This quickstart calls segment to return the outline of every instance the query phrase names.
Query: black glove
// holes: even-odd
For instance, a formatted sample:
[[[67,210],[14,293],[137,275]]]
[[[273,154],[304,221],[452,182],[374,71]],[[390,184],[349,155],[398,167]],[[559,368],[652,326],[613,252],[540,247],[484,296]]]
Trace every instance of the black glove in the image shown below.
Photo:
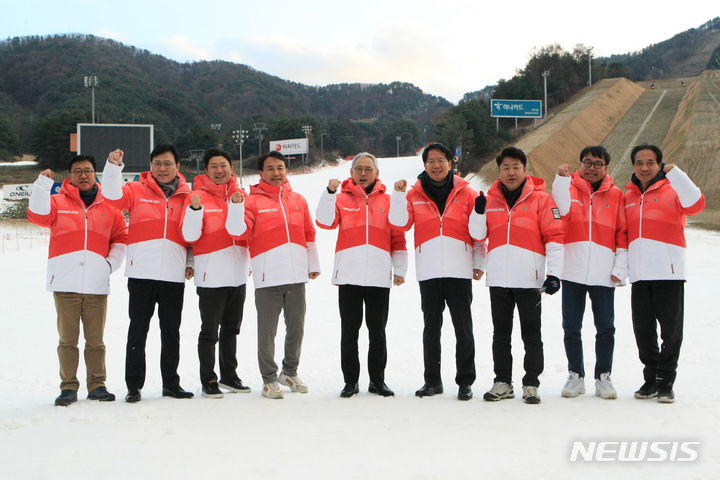
[[[475,205],[474,209],[477,214],[484,214],[486,209],[487,199],[481,191],[477,197],[476,197],[475,201]]]
[[[561,286],[560,280],[556,276],[548,275],[543,285],[544,292],[550,295],[552,295],[559,291]]]

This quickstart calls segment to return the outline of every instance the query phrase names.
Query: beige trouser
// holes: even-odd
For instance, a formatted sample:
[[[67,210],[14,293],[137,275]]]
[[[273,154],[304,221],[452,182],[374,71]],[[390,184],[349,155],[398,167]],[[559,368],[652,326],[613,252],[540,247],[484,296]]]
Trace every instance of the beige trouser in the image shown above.
[[[82,320],[85,343],[84,353],[87,375],[87,387],[88,391],[105,385],[106,374],[105,357],[105,346],[103,342],[103,338],[107,306],[107,295],[96,295],[65,292],[53,292],[57,314],[57,325],[59,336],[59,344],[57,348],[60,369],[61,389],[79,390],[79,382],[76,375],[79,361],[78,343],[80,328],[80,321]]]

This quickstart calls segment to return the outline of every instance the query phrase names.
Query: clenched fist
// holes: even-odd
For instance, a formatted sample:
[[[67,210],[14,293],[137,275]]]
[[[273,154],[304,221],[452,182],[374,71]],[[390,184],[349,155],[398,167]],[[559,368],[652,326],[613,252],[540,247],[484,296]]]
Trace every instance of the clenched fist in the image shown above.
[[[232,203],[243,203],[244,199],[244,197],[241,192],[235,192],[231,195],[230,199]]]
[[[570,175],[570,169],[568,164],[566,163],[562,163],[564,164],[559,165],[557,170],[557,174],[560,176],[566,177]]]
[[[402,179],[403,180],[399,180],[394,183],[394,187],[395,191],[401,192],[405,192],[406,188],[407,188],[407,184],[406,180]]]
[[[107,161],[117,166],[122,166],[123,162],[124,152],[120,149],[116,149],[108,155]]]
[[[191,208],[195,209],[196,210],[200,209],[201,205],[201,199],[200,195],[196,194],[195,194],[190,197],[191,204]]]
[[[38,174],[45,176],[51,179],[54,179],[54,173],[51,169],[47,169],[42,171]]]
[[[337,179],[330,179],[327,187],[329,191],[335,193],[340,185],[341,182]]]

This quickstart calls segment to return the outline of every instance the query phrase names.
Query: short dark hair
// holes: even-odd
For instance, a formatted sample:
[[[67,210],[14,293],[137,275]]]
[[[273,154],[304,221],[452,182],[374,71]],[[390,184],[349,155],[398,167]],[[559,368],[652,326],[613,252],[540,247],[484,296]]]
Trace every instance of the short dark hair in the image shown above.
[[[647,144],[641,144],[636,146],[632,149],[630,157],[631,164],[634,164],[636,154],[642,150],[649,150],[653,151],[656,155],[658,164],[662,163],[663,154],[660,148],[655,145]]]
[[[440,150],[449,162],[453,159],[453,154],[448,147],[441,143],[432,143],[425,148],[422,153],[422,158],[424,163],[426,163],[430,150]]]
[[[285,156],[279,152],[275,151],[271,151],[268,153],[263,155],[258,158],[258,170],[263,170],[265,161],[266,159],[271,157],[277,159],[282,160],[286,168],[288,164],[287,160]]]
[[[226,151],[221,150],[217,149],[208,149],[203,157],[203,161],[206,169],[207,169],[210,159],[214,157],[219,156],[224,157],[231,166],[232,164],[230,153]]]
[[[580,152],[579,159],[582,163],[582,161],[587,155],[591,155],[597,158],[604,159],[606,167],[610,162],[610,155],[608,151],[602,146],[587,146]]]
[[[91,163],[93,170],[97,170],[95,160],[93,156],[89,155],[76,155],[72,156],[68,165],[68,172],[71,172],[74,164],[85,161]]]
[[[169,152],[173,155],[175,163],[179,165],[180,161],[180,157],[176,149],[173,145],[166,144],[164,145],[159,145],[154,148],[150,154],[150,162],[156,157],[162,154]]]
[[[496,158],[496,162],[499,167],[503,160],[503,159],[507,157],[519,160],[525,167],[527,164],[527,158],[525,153],[521,149],[514,147],[506,147]]]

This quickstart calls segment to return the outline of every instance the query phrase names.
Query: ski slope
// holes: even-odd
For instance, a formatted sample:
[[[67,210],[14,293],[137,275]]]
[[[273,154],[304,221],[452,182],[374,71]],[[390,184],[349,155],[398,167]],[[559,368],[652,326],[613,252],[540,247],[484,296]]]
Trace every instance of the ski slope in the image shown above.
[[[196,348],[200,322],[194,285],[187,283],[181,333],[180,384],[197,395],[193,400],[162,399],[159,366],[159,331],[156,318],[151,324],[147,352],[148,376],[140,404],[124,403],[124,353],[127,325],[127,287],[121,270],[112,276],[106,332],[108,387],[119,399],[113,403],[92,403],[85,399],[83,360],[79,372],[81,400],[66,409],[52,406],[58,391],[57,336],[52,295],[44,290],[46,245],[0,255],[0,467],[6,479],[173,478],[313,479],[576,478],[714,478],[719,461],[718,436],[720,410],[713,393],[720,356],[718,347],[717,274],[720,269],[720,235],[700,230],[688,230],[689,281],[686,287],[685,338],[675,390],[678,401],[672,406],[634,399],[631,394],[643,382],[631,325],[629,287],[619,288],[616,294],[616,340],[613,379],[620,398],[609,402],[594,396],[594,384],[587,380],[588,394],[572,400],[559,397],[568,370],[563,349],[559,294],[543,300],[543,338],[545,346],[545,370],[541,378],[541,405],[525,405],[519,397],[492,404],[480,398],[492,384],[491,325],[488,291],[483,282],[474,282],[473,309],[477,375],[472,402],[459,402],[454,383],[454,337],[449,316],[444,327],[442,366],[445,395],[419,399],[413,393],[423,383],[422,324],[419,295],[412,258],[406,284],[391,290],[386,380],[397,396],[387,399],[367,394],[367,330],[361,330],[361,393],[350,399],[338,398],[343,384],[340,368],[340,332],[336,290],[329,278],[337,232],[318,229],[317,238],[324,274],[308,284],[305,338],[299,374],[311,388],[307,395],[288,393],[279,401],[260,397],[261,381],[257,366],[254,291],[249,287],[238,345],[239,375],[254,391],[250,394],[227,394],[222,400],[201,398]],[[623,441],[642,440],[688,440],[701,442],[699,459],[692,463],[570,463],[569,456],[573,440]],[[293,188],[307,197],[312,213],[329,178],[347,179],[350,164],[343,162],[339,166],[290,177]],[[405,177],[412,185],[423,164],[418,157],[380,159],[380,177],[390,190],[394,181]],[[515,386],[519,392],[522,373],[522,344],[517,323],[513,339]],[[586,369],[592,372],[594,327],[587,311],[584,333]],[[282,351],[283,328],[278,328],[277,355]],[[408,232],[408,247],[412,250],[412,232]],[[246,177],[246,187],[258,178]]]

